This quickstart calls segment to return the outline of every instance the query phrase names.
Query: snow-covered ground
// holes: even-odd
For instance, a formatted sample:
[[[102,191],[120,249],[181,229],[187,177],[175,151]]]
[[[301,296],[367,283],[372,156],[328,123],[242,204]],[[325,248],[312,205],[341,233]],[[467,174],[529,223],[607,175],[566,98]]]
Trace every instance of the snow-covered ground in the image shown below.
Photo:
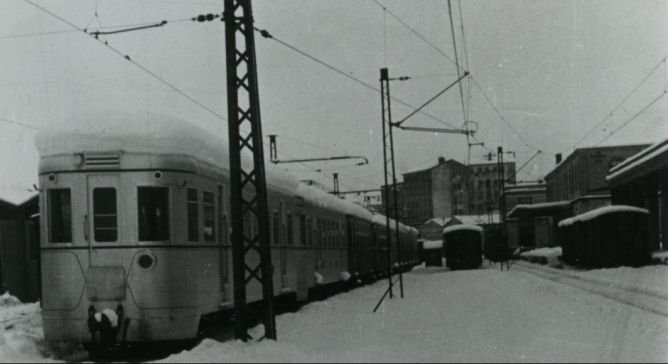
[[[170,356],[164,362],[400,362],[520,361],[607,362],[645,361],[662,362],[668,361],[668,314],[654,313],[633,301],[626,303],[613,293],[626,294],[641,300],[651,296],[668,309],[668,290],[665,283],[668,279],[668,267],[625,268],[585,272],[563,271],[519,261],[509,272],[491,268],[473,271],[450,272],[443,268],[418,269],[404,276],[406,299],[387,300],[375,315],[372,310],[386,288],[386,281],[305,306],[298,313],[281,315],[277,319],[279,340],[245,343],[231,341],[222,343],[207,339],[191,351]],[[44,361],[49,357],[64,357],[72,347],[45,347],[39,325],[39,310],[36,305],[5,305],[0,306],[0,318],[4,319],[26,314],[3,332],[6,342],[0,346],[1,361]],[[261,337],[261,327],[251,333],[256,338]]]

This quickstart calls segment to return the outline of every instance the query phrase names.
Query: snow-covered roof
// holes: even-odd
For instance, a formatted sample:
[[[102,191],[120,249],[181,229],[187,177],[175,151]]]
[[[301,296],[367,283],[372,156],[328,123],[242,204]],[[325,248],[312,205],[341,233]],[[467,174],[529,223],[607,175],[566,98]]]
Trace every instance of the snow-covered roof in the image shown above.
[[[387,227],[387,218],[383,215],[378,214],[374,215],[371,221],[375,224],[383,227]],[[405,225],[399,222],[399,231],[406,234],[410,234],[417,235],[419,232],[413,228]],[[392,230],[396,229],[396,221],[393,219],[389,219],[390,223],[390,227]]]
[[[449,221],[450,221],[450,219],[442,218],[433,218],[424,223],[420,228],[420,229],[426,225],[430,223],[434,223],[442,227]]]
[[[548,215],[552,212],[560,210],[566,208],[570,206],[570,201],[559,201],[557,202],[553,202],[536,204],[528,205],[518,205],[509,213],[508,213],[507,217],[512,218],[519,217],[519,213],[522,211],[531,213],[536,212],[545,211]]]
[[[559,223],[559,227],[563,227],[570,226],[577,222],[582,222],[591,220],[603,215],[612,213],[621,212],[633,212],[640,213],[649,214],[648,210],[640,208],[628,206],[616,205],[618,206],[609,206],[597,209],[562,221]]]
[[[490,224],[490,219],[488,214],[482,215],[457,215],[453,218],[459,220],[463,225],[469,225]],[[498,212],[494,212],[492,215],[491,223],[496,223],[500,222],[500,216]]]
[[[187,156],[201,163],[212,165],[224,171],[229,171],[229,150],[226,132],[218,134],[206,131],[198,126],[182,119],[157,114],[145,113],[135,114],[113,111],[84,113],[73,117],[60,125],[55,124],[50,128],[41,129],[34,140],[41,158],[53,156],[79,154],[87,152],[121,152],[130,153]],[[265,166],[268,186],[286,193],[294,193],[299,184],[298,180],[284,170],[267,162]],[[252,161],[249,153],[242,154],[242,163],[250,168]]]
[[[606,177],[608,181],[620,176],[653,159],[663,154],[668,152],[668,139],[655,144],[645,149],[639,153],[627,159],[623,162],[611,169],[611,174]]]
[[[425,241],[423,245],[423,248],[426,249],[441,249],[443,246],[443,241],[441,240],[437,240],[435,241]]]
[[[306,201],[321,208],[325,208],[344,214],[352,215],[370,221],[372,217],[371,213],[355,204],[350,202],[345,201],[319,189],[305,184],[300,184],[296,191],[296,195],[302,197]]]
[[[36,191],[27,189],[28,188],[22,188],[7,186],[0,186],[0,200],[12,205],[16,206],[20,206],[29,201],[40,193]]]
[[[478,226],[470,225],[457,225],[449,227],[448,227],[443,230],[444,235],[445,234],[457,231],[463,230],[467,230],[474,231],[482,233],[483,232],[483,228]]]

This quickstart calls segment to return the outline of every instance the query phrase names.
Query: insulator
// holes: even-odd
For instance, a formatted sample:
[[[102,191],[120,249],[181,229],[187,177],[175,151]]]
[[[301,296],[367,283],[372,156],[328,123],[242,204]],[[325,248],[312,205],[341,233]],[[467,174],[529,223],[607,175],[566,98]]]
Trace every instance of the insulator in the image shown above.
[[[215,18],[214,14],[207,14],[206,18],[207,18],[208,21],[213,21]]]
[[[260,30],[260,34],[264,37],[267,38],[271,38],[269,39],[273,38],[271,34],[268,31],[264,30]]]
[[[205,22],[207,20],[205,15],[200,15],[197,17],[197,21],[200,22]]]

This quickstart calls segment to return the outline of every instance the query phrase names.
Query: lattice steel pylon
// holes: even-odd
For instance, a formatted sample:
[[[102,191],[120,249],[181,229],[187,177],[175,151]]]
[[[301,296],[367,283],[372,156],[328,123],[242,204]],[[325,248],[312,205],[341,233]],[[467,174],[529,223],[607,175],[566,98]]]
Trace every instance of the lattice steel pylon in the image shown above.
[[[247,324],[248,313],[263,321],[265,328],[265,338],[277,340],[273,291],[273,277],[270,244],[268,208],[258,84],[252,7],[251,0],[224,0],[224,17],[226,36],[226,54],[230,166],[230,191],[233,255],[234,298],[235,310],[235,331],[237,339],[245,341],[249,338]],[[246,287],[253,282],[259,282],[262,287],[262,309],[260,314],[248,305]],[[244,228],[245,219],[251,219],[253,215],[257,218],[258,232]],[[242,163],[242,155],[248,152],[252,155],[252,163]],[[249,135],[241,135],[241,125],[250,127]],[[253,267],[252,262],[258,263]]]
[[[397,256],[398,262],[401,262],[401,247],[399,225],[398,198],[395,161],[394,155],[393,132],[394,123],[392,123],[389,69],[383,68],[380,73],[381,77],[382,117],[383,147],[384,165],[385,201],[386,228],[388,247],[388,269],[390,298],[393,298],[392,266],[391,251],[391,223],[390,218],[394,218],[397,247]],[[403,275],[399,269],[401,298],[404,298]]]

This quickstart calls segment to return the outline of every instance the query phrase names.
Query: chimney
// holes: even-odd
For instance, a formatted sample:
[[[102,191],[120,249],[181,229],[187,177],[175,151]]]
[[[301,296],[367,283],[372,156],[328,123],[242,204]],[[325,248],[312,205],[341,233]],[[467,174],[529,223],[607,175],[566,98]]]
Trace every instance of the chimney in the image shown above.
[[[441,165],[446,163],[445,158],[443,157],[439,157],[438,160],[438,165]]]
[[[556,154],[556,164],[559,165],[562,161],[562,154],[560,153],[558,154]]]

